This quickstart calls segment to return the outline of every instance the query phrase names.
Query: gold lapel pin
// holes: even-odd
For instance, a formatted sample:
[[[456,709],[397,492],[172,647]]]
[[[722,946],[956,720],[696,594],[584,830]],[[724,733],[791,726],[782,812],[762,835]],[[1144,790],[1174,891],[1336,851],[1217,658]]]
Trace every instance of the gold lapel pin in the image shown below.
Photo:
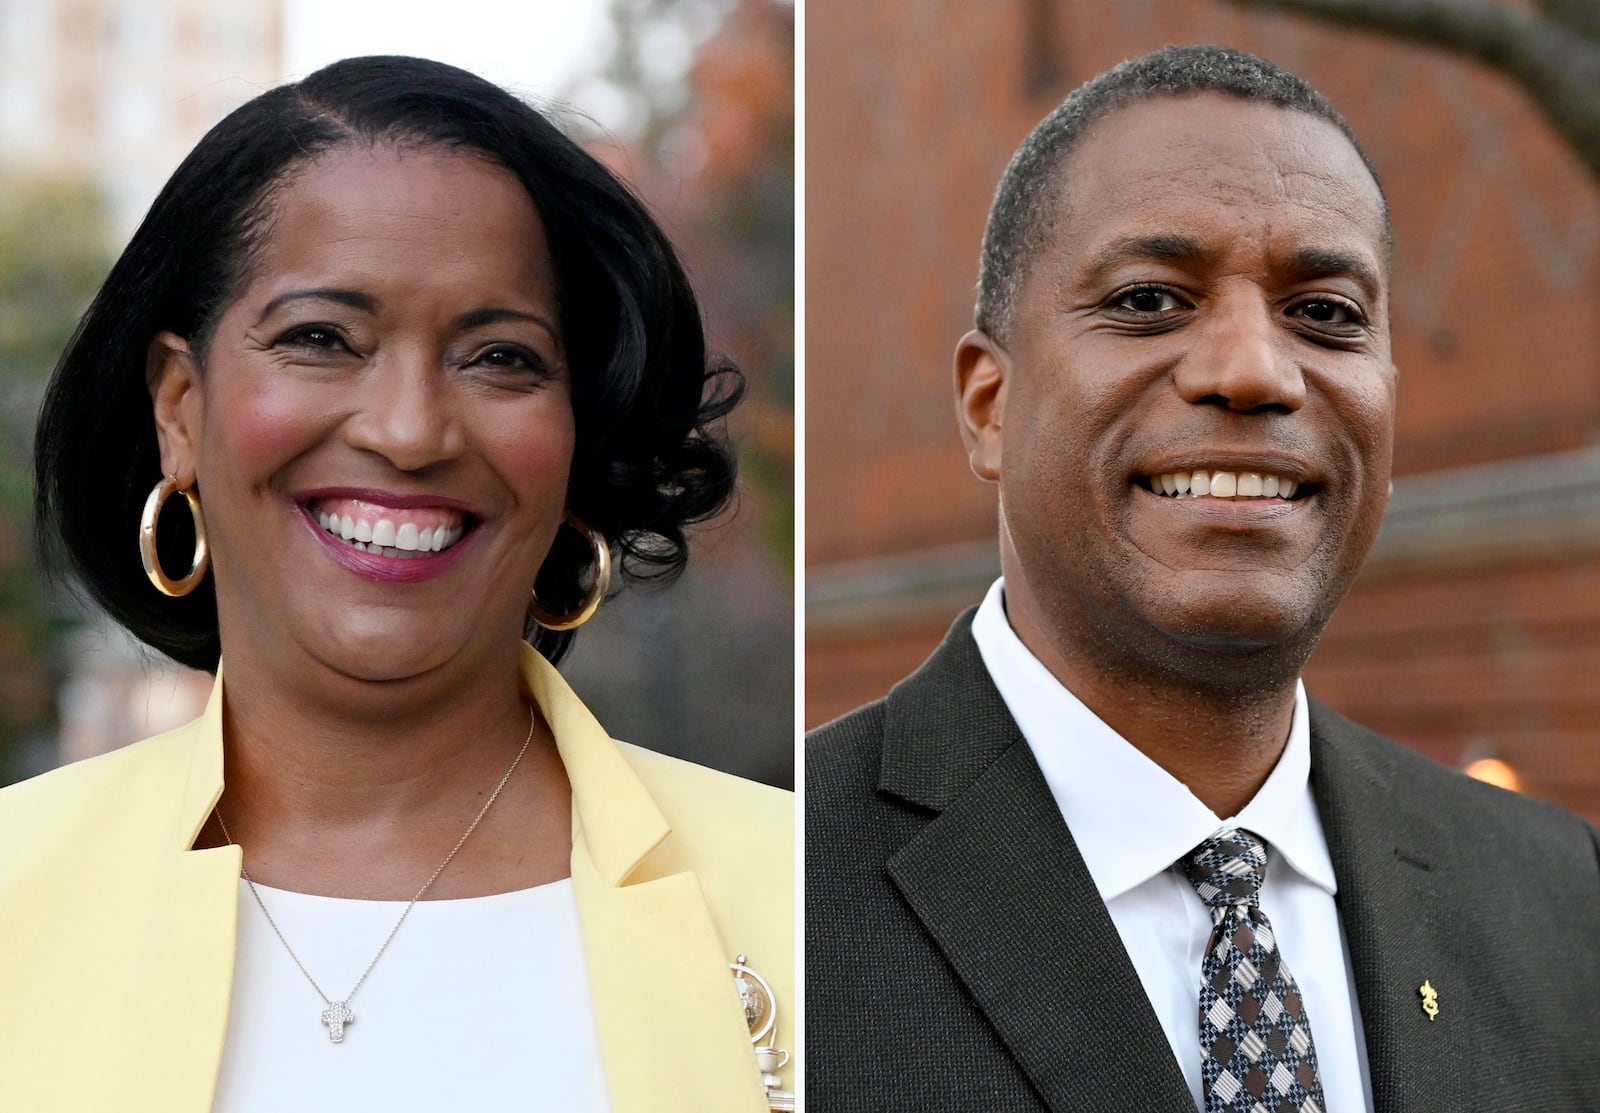
[[[1436,1019],[1439,1013],[1438,992],[1431,984],[1431,979],[1425,981],[1419,988],[1422,999],[1422,1008],[1429,1018],[1430,1022]]]

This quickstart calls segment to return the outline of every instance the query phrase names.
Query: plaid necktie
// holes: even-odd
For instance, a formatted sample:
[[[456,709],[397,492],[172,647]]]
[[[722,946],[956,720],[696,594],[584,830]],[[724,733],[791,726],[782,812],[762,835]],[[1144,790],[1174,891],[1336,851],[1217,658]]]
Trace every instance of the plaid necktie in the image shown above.
[[[1203,960],[1199,1007],[1205,1113],[1323,1113],[1324,1100],[1309,1023],[1298,988],[1279,953],[1271,925],[1258,903],[1267,864],[1265,843],[1248,831],[1224,828],[1205,841],[1181,862],[1184,872],[1212,913],[1214,928]]]

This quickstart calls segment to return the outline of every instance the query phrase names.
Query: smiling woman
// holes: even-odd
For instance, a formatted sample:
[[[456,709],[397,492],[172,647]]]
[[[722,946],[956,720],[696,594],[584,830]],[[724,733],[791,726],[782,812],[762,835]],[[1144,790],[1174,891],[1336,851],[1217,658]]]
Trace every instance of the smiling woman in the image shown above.
[[[64,352],[41,415],[37,448],[40,535],[53,558],[141,640],[218,678],[206,715],[184,728],[0,792],[0,1109],[234,1112],[330,1103],[379,1109],[750,1110],[783,1107],[793,970],[790,797],[610,740],[552,668],[619,576],[671,576],[686,562],[685,527],[717,513],[733,490],[733,461],[718,428],[742,389],[737,371],[708,361],[698,307],[670,244],[626,187],[525,103],[462,70],[411,58],[363,58],[339,63],[246,104],[205,137],[158,198]],[[74,1069],[90,1047],[98,1070]]]
[[[151,347],[150,368],[163,470],[187,489],[203,466],[207,533],[218,550],[238,555],[216,570],[218,622],[231,675],[239,676],[241,653],[338,662],[333,675],[397,681],[479,658],[522,630],[530,569],[539,568],[565,518],[592,517],[615,537],[614,519],[600,506],[568,511],[568,487],[576,440],[572,386],[559,320],[557,282],[541,222],[523,186],[510,172],[478,155],[386,144],[334,150],[286,180],[274,198],[271,233],[257,248],[252,274],[237,298],[206,326],[203,358],[182,335],[163,329]],[[232,630],[253,631],[246,645],[227,645]],[[414,636],[425,614],[429,638]]]

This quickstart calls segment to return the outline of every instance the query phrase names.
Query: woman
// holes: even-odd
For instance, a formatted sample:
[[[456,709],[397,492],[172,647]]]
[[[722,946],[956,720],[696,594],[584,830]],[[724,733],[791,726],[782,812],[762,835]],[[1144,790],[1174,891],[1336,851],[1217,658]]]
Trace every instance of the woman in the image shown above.
[[[716,513],[732,490],[732,459],[711,428],[738,396],[707,363],[697,305],[668,242],[624,186],[530,107],[466,72],[420,59],[364,58],[341,62],[244,105],[205,136],[157,199],[64,352],[41,415],[36,454],[40,531],[102,606],[149,645],[218,676],[206,714],[191,725],[0,793],[0,1109],[189,1113],[321,1107],[373,1109],[753,1110],[782,1105],[792,979],[792,813],[787,795],[610,741],[551,667],[604,596],[613,556],[623,576],[677,572],[686,560],[684,526]]]

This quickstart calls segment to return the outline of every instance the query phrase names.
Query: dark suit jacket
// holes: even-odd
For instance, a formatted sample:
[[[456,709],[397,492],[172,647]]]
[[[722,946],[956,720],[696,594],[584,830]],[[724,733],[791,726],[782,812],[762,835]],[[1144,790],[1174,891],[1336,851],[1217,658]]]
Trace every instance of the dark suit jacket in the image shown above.
[[[854,1111],[1192,1111],[1194,1106],[1167,1040],[1034,759],[981,662],[967,613],[922,668],[882,699],[810,734],[806,754],[806,1091],[810,1113]],[[1337,904],[1348,941],[1378,1113],[1600,1110],[1600,845],[1585,822],[1550,805],[1479,784],[1311,704],[1312,783],[1338,882]],[[1439,1015],[1430,1023],[1418,992],[1425,979],[1438,991]]]

